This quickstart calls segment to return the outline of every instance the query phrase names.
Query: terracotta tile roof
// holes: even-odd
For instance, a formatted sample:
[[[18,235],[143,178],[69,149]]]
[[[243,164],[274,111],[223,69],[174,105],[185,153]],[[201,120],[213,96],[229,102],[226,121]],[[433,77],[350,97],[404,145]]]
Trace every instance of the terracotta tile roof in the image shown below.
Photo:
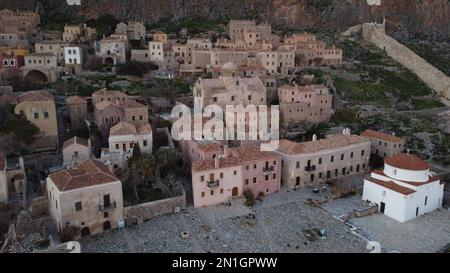
[[[400,143],[403,141],[402,139],[398,137],[393,135],[371,130],[365,130],[361,135],[361,136],[369,138],[373,138],[396,143]]]
[[[143,135],[152,133],[152,129],[149,123],[147,123],[142,125],[136,126],[137,133],[140,135]]]
[[[100,102],[96,104],[95,103],[95,108],[99,110],[103,110],[109,107],[113,107],[117,108],[122,109],[122,107],[118,105],[112,103],[108,101],[103,101],[101,102]]]
[[[136,135],[137,133],[136,126],[130,123],[124,122],[119,122],[119,123],[112,127],[111,127],[110,131],[110,135],[112,136],[125,135]]]
[[[288,140],[280,140],[278,151],[286,154],[293,155],[307,153],[313,153],[325,150],[333,149],[348,146],[350,145],[369,142],[368,140],[362,137],[355,135],[345,135],[334,135],[327,138],[315,141],[306,142],[300,143]]]
[[[26,101],[31,101],[35,102],[42,101],[54,101],[54,98],[52,94],[51,94],[47,91],[30,91],[18,97],[20,103]]]
[[[417,192],[409,188],[401,186],[392,181],[384,181],[376,179],[372,177],[366,177],[365,180],[392,190],[402,194],[405,195],[409,195],[414,193]]]
[[[422,182],[416,182],[408,181],[404,180],[396,179],[397,180],[404,183],[414,186],[418,187],[419,186],[425,185],[440,180],[440,177],[438,176],[432,176],[430,177],[429,177],[428,181]],[[390,178],[384,172],[384,170],[374,170],[373,173]]]
[[[5,94],[0,96],[0,104],[3,103],[17,103],[18,101],[18,100],[17,96],[10,94]]]
[[[215,161],[214,159],[212,160],[202,160],[194,161],[192,164],[192,169],[195,171],[203,171],[207,170],[216,169],[215,166]],[[240,165],[240,162],[238,158],[232,157],[227,157],[229,158],[224,158],[220,159],[219,163],[219,168],[226,168]]]
[[[72,96],[67,99],[66,98],[66,103],[69,104],[83,104],[87,103],[87,99],[85,97],[77,96]]]
[[[120,180],[112,174],[107,167],[100,162],[92,159],[88,159],[75,167],[76,168],[61,171],[50,175],[49,177],[53,182],[58,189],[58,190],[63,192],[85,188],[105,184],[118,182]]]
[[[426,162],[415,155],[405,154],[399,154],[399,155],[389,158],[385,160],[385,163],[391,166],[396,167],[401,169],[410,170],[421,171],[430,169],[430,165]]]
[[[223,150],[223,148],[221,144],[217,143],[210,143],[204,144],[197,142],[198,144],[198,149],[202,151],[207,153],[212,152],[216,152],[221,153]]]
[[[130,99],[126,99],[126,100],[120,103],[120,106],[124,108],[147,108],[146,106],[136,101]]]
[[[6,156],[5,152],[1,151],[0,152],[0,170],[2,170],[3,171],[6,167]]]
[[[74,144],[78,144],[87,147],[89,147],[89,143],[88,140],[82,138],[76,137],[74,137],[64,142],[63,147],[64,149]]]
[[[219,168],[226,168],[230,167],[243,165],[247,163],[262,160],[276,159],[275,158],[279,159],[279,156],[273,153],[269,152],[261,152],[260,147],[255,145],[256,146],[248,146],[233,148],[229,148],[229,152],[228,156],[220,159],[219,162]],[[194,161],[192,164],[192,169],[195,171],[202,171],[215,169],[215,159],[211,160],[204,160]]]
[[[122,96],[126,96],[125,94],[119,91],[118,91],[111,90],[109,91],[105,89],[101,89],[97,91],[96,91],[91,95],[95,96],[99,96],[110,95]]]

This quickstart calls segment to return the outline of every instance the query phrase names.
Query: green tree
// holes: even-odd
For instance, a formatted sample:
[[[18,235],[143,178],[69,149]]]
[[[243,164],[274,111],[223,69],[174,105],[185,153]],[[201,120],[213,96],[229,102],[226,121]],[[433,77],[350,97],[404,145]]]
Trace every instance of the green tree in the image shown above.
[[[139,161],[137,163],[137,167],[140,173],[144,180],[145,181],[147,182],[150,177],[154,176],[156,167],[156,161],[154,155],[150,153],[144,153],[141,157]]]
[[[170,173],[179,173],[177,172],[180,168],[178,167],[181,166],[181,157],[177,150],[173,148],[162,147],[157,150],[155,154],[155,158],[157,163],[157,174],[163,177]]]
[[[131,157],[129,158],[128,163],[129,171],[130,173],[129,178],[129,182],[133,189],[135,196],[136,200],[140,200],[137,188],[141,183],[142,180],[140,174],[139,176],[139,172],[138,165],[142,157],[140,149],[139,144],[135,144],[133,147],[133,152]]]

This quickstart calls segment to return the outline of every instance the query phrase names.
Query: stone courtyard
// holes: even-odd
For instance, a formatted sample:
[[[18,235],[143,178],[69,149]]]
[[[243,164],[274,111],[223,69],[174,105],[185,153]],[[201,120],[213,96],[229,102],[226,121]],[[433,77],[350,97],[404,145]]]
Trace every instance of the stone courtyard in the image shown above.
[[[185,253],[233,253],[237,252],[264,253],[353,253],[367,253],[366,244],[371,240],[380,241],[383,251],[414,252],[436,252],[450,242],[450,212],[446,210],[437,211],[405,224],[400,224],[383,215],[377,214],[363,218],[353,219],[348,223],[339,220],[339,216],[351,211],[368,208],[367,203],[363,202],[360,195],[330,201],[317,208],[304,202],[309,199],[316,199],[327,193],[314,194],[309,187],[295,191],[284,189],[279,193],[267,197],[250,209],[243,205],[244,200],[240,199],[234,200],[230,207],[225,205],[198,209],[189,208],[181,213],[159,216],[148,221],[141,225],[114,231],[81,240],[82,252],[93,253],[97,252],[170,253],[180,252]],[[325,230],[326,236],[308,237],[308,230]]]

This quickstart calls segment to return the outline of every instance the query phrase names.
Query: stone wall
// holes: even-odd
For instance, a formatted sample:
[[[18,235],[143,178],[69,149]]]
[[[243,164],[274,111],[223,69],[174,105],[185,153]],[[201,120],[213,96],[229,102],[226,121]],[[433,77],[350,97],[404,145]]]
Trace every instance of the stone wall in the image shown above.
[[[124,217],[127,221],[127,223],[141,223],[145,221],[160,215],[179,212],[186,208],[186,194],[184,190],[183,190],[181,195],[179,196],[167,199],[155,201],[134,206],[126,207],[124,209]]]
[[[438,95],[442,96],[442,100],[445,104],[450,105],[450,78],[416,54],[411,50],[394,39],[386,35],[384,25],[368,23],[363,25],[362,33],[364,39],[371,42],[384,51],[391,57],[400,63],[415,74],[432,89],[438,93]]]
[[[444,191],[443,201],[443,205],[450,208],[450,181],[447,180],[445,184]]]

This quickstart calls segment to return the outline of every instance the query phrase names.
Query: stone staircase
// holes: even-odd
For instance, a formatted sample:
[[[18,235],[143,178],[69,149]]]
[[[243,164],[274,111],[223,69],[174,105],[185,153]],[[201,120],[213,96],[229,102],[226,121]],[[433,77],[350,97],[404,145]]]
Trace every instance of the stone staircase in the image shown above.
[[[430,64],[411,50],[391,37],[385,34],[383,30],[379,28],[373,28],[369,40],[378,47],[386,52],[389,56],[397,61],[414,73],[426,84],[438,94],[442,97],[442,102],[450,106],[450,78],[448,77],[442,72]]]

